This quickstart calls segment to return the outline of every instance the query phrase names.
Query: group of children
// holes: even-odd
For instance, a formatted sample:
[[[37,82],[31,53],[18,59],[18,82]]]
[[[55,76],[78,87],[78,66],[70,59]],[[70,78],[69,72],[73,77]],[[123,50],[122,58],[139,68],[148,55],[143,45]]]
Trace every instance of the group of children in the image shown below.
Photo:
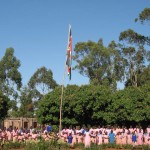
[[[150,127],[148,127],[144,130],[141,128],[134,128],[130,127],[129,129],[125,128],[110,128],[98,127],[100,128],[96,128],[84,129],[85,128],[79,129],[70,129],[64,128],[61,132],[60,136],[58,137],[63,140],[65,141],[63,142],[67,142],[72,146],[77,143],[82,143],[84,144],[86,148],[90,147],[92,142],[93,143],[99,145],[103,144],[114,143],[122,145],[126,144],[135,145],[150,145]]]
[[[51,140],[54,136],[51,134],[49,134],[47,130],[46,131],[46,127],[45,130],[38,130],[29,128],[31,129],[27,130],[27,129],[22,130],[24,129],[19,129],[15,127],[12,129],[11,127],[7,129],[3,128],[5,129],[0,129],[0,141],[4,143],[4,142],[9,141],[17,142],[15,141],[21,142],[25,141],[27,142],[36,141],[40,138],[42,137],[45,141]]]
[[[86,148],[91,146],[91,142],[92,143],[99,145],[103,144],[114,143],[122,145],[126,144],[135,145],[150,145],[150,126],[144,130],[141,128],[133,128],[131,127],[127,129],[128,128],[124,128],[106,127],[108,128],[102,127],[92,128],[88,129],[83,128],[79,129],[73,128],[74,129],[69,128],[65,128],[57,134],[57,139],[58,139],[69,144],[72,146],[77,143],[81,143],[85,145]],[[49,141],[55,138],[53,133],[50,129],[45,127],[44,129],[38,130],[34,129],[24,130],[15,128],[11,128],[0,130],[0,140],[4,142],[7,141],[13,141],[13,142],[17,141],[21,142],[26,141],[37,141],[39,137],[42,137],[45,141]]]

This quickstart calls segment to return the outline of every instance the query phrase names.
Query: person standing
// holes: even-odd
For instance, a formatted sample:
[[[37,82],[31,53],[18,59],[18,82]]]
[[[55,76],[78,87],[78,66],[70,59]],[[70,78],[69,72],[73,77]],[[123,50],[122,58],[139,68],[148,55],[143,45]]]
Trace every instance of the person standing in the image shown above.
[[[91,144],[90,133],[87,129],[87,132],[84,133],[84,144],[85,148],[90,148]]]
[[[132,143],[132,135],[130,131],[131,130],[128,130],[127,135],[127,144],[131,145]]]
[[[113,130],[111,130],[109,134],[109,142],[112,144],[116,143],[115,142],[115,133],[114,135]]]
[[[106,130],[104,136],[103,134],[104,144],[108,144],[109,142],[109,137],[107,133],[107,132]]]
[[[147,129],[146,129],[143,136],[144,140],[144,145],[148,145],[149,141],[149,135],[147,131]]]
[[[52,126],[48,125],[47,125],[46,129],[49,134],[52,130]]]
[[[121,134],[122,138],[122,144],[125,145],[126,145],[127,141],[127,132],[126,134],[124,127]]]
[[[135,130],[132,135],[132,140],[133,146],[135,146],[137,141],[137,137],[135,133]]]
[[[137,141],[138,145],[143,145],[143,132],[142,134],[141,130],[140,128],[137,136]]]
[[[67,136],[69,146],[72,147],[73,147],[72,143],[73,137],[71,133],[69,133],[68,138]]]
[[[103,139],[102,131],[100,130],[97,135],[98,139],[98,140],[97,144],[100,145],[102,144],[102,137]]]

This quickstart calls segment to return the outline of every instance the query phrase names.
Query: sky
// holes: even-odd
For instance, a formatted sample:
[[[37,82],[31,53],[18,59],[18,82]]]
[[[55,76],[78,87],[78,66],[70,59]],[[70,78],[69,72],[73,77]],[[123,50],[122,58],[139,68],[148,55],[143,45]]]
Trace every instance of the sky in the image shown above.
[[[52,69],[54,80],[59,84],[75,84],[79,85],[88,84],[89,82],[88,78],[83,76],[79,74],[78,70],[72,70],[72,77],[71,82],[66,75],[64,81],[64,70],[66,58],[66,51],[68,36],[68,32],[69,24],[71,25],[73,42],[73,49],[76,43],[81,42],[86,42],[89,40],[96,42],[102,37],[105,47],[113,40],[118,42],[119,33],[130,28],[139,33],[145,35],[150,35],[150,30],[148,26],[135,23],[134,20],[145,7],[150,7],[150,0],[0,0],[0,59],[5,55],[6,48],[13,47],[15,51],[14,55],[19,59],[21,63],[21,67],[19,69],[22,75],[22,79],[23,85],[27,85],[28,81],[38,68],[44,66],[48,69]],[[123,88],[123,84],[118,84],[119,88]],[[72,62],[72,68],[75,64],[75,62]]]

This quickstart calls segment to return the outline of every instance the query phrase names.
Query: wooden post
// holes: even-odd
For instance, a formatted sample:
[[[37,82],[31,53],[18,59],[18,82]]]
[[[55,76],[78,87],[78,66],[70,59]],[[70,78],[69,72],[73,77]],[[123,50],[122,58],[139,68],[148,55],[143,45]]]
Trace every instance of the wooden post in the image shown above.
[[[62,126],[62,110],[63,98],[64,88],[64,84],[66,72],[66,64],[65,62],[65,66],[63,79],[61,92],[60,105],[60,117],[59,124],[60,122],[59,127],[59,136],[61,134]]]
[[[68,67],[66,66],[66,61],[65,61],[65,65],[64,65],[64,75],[63,75],[63,80],[62,80],[62,90],[61,90],[61,98],[60,98],[60,120],[59,120],[59,136],[61,134],[61,130],[62,130],[62,104],[63,104],[64,82],[65,82],[65,76],[66,76],[66,68]],[[68,43],[67,43],[67,49],[66,50],[68,51],[68,46],[69,46],[69,32],[68,32]],[[69,31],[71,27],[71,25],[69,25]],[[66,60],[67,60],[67,55],[66,55]],[[66,53],[67,54],[67,53]]]

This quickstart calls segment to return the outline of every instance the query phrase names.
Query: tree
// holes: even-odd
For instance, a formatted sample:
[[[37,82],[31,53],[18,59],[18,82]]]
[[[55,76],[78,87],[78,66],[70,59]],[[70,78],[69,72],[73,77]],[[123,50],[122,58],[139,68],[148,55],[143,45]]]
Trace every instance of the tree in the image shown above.
[[[20,66],[20,62],[14,55],[14,49],[12,48],[7,48],[4,56],[0,61],[0,69],[1,67],[0,74],[0,88],[3,92],[6,95],[10,97],[10,96],[12,97],[13,96],[16,100],[17,94],[17,92],[15,91],[19,90],[22,85],[21,81],[22,81],[21,75],[19,71],[18,70]]]
[[[135,19],[136,22],[139,21],[143,24],[144,23],[148,23],[150,20],[150,8],[146,8],[139,14],[138,18]]]
[[[24,117],[33,117],[34,115],[34,103],[32,101],[32,97],[33,99],[31,92],[32,92],[28,87],[24,87],[21,91],[20,102],[20,107],[18,113],[19,116]]]
[[[138,85],[141,86],[146,84],[149,85],[150,83],[150,66],[148,66],[144,68],[138,73]]]
[[[18,117],[19,116],[18,111],[17,101],[15,100],[10,100],[9,105],[10,107],[8,108],[10,108],[8,112],[8,117]]]
[[[111,95],[112,91],[107,87],[102,86],[86,85],[80,86],[80,87],[76,85],[67,85],[64,90],[63,102],[62,113],[62,124],[66,126],[74,125],[72,126],[81,125],[79,126],[87,125],[85,126],[91,125],[106,124],[108,119],[103,119],[107,116],[106,111],[106,109],[108,113],[108,105],[110,105],[111,101]],[[59,109],[60,105],[61,89],[62,88],[58,87],[48,94],[39,102],[39,106],[36,114],[39,122],[42,123],[49,123],[57,125],[59,124],[59,115],[60,111]]]
[[[121,32],[119,38],[120,41],[125,42],[124,46],[122,48],[122,57],[124,58],[125,70],[124,72],[127,79],[126,84],[124,85],[129,86],[136,86],[136,87],[140,85],[139,78],[141,71],[142,73],[144,69],[147,65],[150,60],[150,51],[146,49],[145,45],[149,46],[150,44],[150,37],[147,37],[143,35],[139,34],[131,29],[128,29],[128,30]],[[140,20],[142,23],[146,21],[148,22],[150,19],[150,10],[149,8],[145,8],[143,12],[141,12],[138,19],[135,20]]]
[[[111,114],[110,119],[115,121],[114,123],[118,124],[119,125],[126,125],[124,126],[135,125],[133,126],[140,124],[144,126],[146,125],[147,126],[150,119],[150,101],[148,100],[150,97],[150,86],[148,85],[144,85],[146,86],[138,87],[129,87],[119,91],[113,94],[112,101],[111,105],[109,105],[109,110],[110,110],[108,114]]]
[[[136,87],[128,87],[123,90],[116,91],[112,91],[112,89],[104,86],[86,85],[79,86],[75,85],[67,85],[64,90],[63,104],[62,113],[62,122],[63,126],[70,126],[70,125],[74,126],[78,125],[83,126],[83,125],[87,126],[104,125],[123,125],[127,126],[132,125],[134,126],[140,124],[143,126],[147,126],[149,122],[150,118],[150,84],[144,86]],[[50,123],[54,125],[59,125],[60,104],[61,92],[61,87],[57,87],[43,98],[39,103],[39,107],[36,114],[39,122],[42,123]]]
[[[30,99],[32,107],[34,108],[33,110],[34,112],[37,108],[38,110],[38,104],[39,100],[41,100],[44,96],[45,95],[49,92],[51,92],[57,85],[56,81],[53,78],[53,74],[51,70],[46,68],[47,67],[42,67],[38,69],[37,70],[30,79],[28,83],[29,92],[28,99],[29,97],[28,101]]]
[[[125,84],[127,86],[125,87],[130,86],[137,86],[135,87],[139,86],[139,82],[138,79],[139,81],[138,75],[139,77],[139,72],[140,72],[144,69],[145,65],[146,57],[146,49],[145,51],[144,47],[134,48],[136,47],[125,47],[127,48],[122,48],[122,56],[124,60],[124,67],[125,65],[124,75],[126,78],[127,80]]]
[[[42,100],[40,101],[39,102],[38,108],[36,112],[36,116],[38,120],[39,123],[44,124],[48,123],[55,124],[53,125],[59,124],[59,111],[60,99],[61,91],[61,87],[57,86],[59,87],[57,87],[52,91],[44,96]]]
[[[12,48],[7,48],[5,54],[1,60],[0,61],[0,89],[3,93],[5,95],[11,99],[12,100],[10,104],[10,108],[9,115],[15,114],[12,112],[15,112],[17,109],[17,103],[18,93],[22,85],[22,81],[21,74],[18,69],[19,69],[20,65],[20,61],[14,56],[14,49]]]
[[[7,113],[9,109],[9,104],[10,100],[7,96],[3,95],[1,91],[0,92],[0,121],[4,119],[7,115]]]
[[[44,67],[42,67],[38,69],[37,70],[30,79],[28,84],[29,88],[34,89],[35,89],[41,93],[43,95],[49,92],[57,86],[57,84],[55,80],[53,78],[53,74],[51,70]]]
[[[131,44],[135,44],[146,45],[150,45],[150,38],[146,36],[140,34],[131,29],[128,29],[128,30],[121,32],[119,38],[120,41],[124,41],[122,40],[126,41]]]
[[[101,85],[104,84],[110,85],[115,87],[116,85],[116,81],[121,80],[122,76],[122,67],[121,58],[118,50],[117,49],[117,45],[113,40],[109,45],[109,47],[104,47],[102,39],[101,39],[96,43],[91,41],[85,42],[80,42],[75,45],[75,50],[74,48],[75,54],[73,57],[73,58],[77,63],[74,69],[78,69],[80,73],[81,74],[88,77],[90,81],[90,83],[97,84]],[[119,62],[117,61],[120,60]]]

